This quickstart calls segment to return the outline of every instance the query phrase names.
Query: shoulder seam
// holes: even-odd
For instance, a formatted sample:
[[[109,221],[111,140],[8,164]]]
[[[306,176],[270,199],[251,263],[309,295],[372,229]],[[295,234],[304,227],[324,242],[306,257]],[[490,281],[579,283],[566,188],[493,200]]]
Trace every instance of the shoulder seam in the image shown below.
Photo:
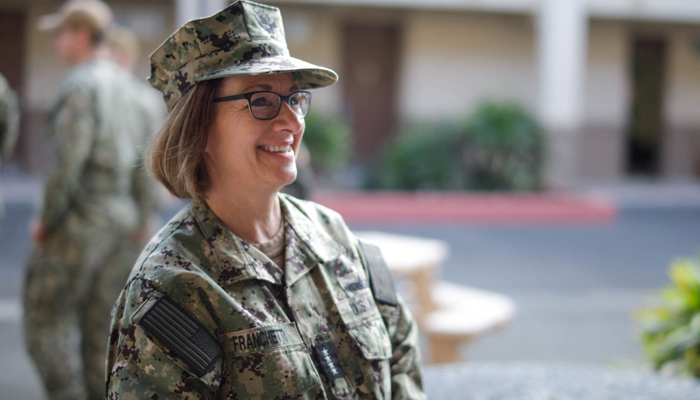
[[[169,233],[161,238],[161,240],[156,243],[148,254],[143,260],[139,266],[139,269],[143,268],[143,267],[146,262],[161,245],[165,240],[171,236],[173,232],[181,226],[184,220],[181,220],[177,225],[170,228]],[[126,285],[130,284],[133,280],[139,276],[137,273]],[[150,280],[143,277],[144,281],[145,280],[151,281]]]

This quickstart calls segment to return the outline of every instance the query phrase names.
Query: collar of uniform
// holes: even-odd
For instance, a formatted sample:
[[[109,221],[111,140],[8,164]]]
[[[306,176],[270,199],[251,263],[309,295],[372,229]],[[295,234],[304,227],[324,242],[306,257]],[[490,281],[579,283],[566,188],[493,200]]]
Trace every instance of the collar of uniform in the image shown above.
[[[191,204],[192,213],[209,247],[212,264],[219,266],[217,281],[221,284],[228,284],[247,279],[260,279],[274,283],[278,282],[264,267],[264,262],[273,262],[266,255],[231,232],[202,200],[193,200]],[[320,262],[327,262],[335,259],[343,252],[343,248],[313,222],[308,215],[287,200],[283,194],[279,197],[285,221],[286,239],[285,248],[285,278],[286,286],[290,286]]]
[[[212,265],[218,266],[216,281],[221,285],[228,284],[247,279],[260,279],[274,283],[278,282],[264,267],[264,262],[272,262],[266,255],[250,244],[244,241],[230,231],[211,210],[203,200],[193,200],[190,206],[195,219],[209,247],[209,255]]]
[[[326,263],[335,259],[344,252],[344,248],[333,240],[329,234],[313,221],[311,217],[293,203],[287,199],[286,195],[279,195],[282,210],[286,220],[285,279],[287,288],[319,263]]]

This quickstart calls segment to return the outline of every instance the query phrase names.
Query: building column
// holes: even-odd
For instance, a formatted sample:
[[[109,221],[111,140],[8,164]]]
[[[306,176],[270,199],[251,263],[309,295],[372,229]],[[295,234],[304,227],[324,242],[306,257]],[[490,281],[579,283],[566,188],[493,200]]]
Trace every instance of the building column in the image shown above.
[[[585,0],[541,0],[537,23],[537,43],[539,82],[539,117],[549,139],[549,159],[546,178],[549,185],[555,187],[570,187],[574,184],[578,174],[579,138],[582,133],[585,80],[585,72],[587,61],[588,16]]]
[[[188,21],[212,15],[226,7],[229,3],[225,0],[176,0],[175,5],[175,12],[177,28],[183,25]]]

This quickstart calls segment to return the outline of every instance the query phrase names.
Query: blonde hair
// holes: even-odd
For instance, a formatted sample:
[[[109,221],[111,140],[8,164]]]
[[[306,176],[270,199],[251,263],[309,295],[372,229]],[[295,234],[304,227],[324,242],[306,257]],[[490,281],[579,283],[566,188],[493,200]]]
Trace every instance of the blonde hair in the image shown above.
[[[149,171],[174,195],[181,198],[202,199],[208,186],[208,180],[203,160],[204,152],[206,148],[208,131],[213,115],[212,101],[216,95],[222,79],[215,79],[198,82],[179,99],[160,130],[151,139],[146,152],[146,161]]]

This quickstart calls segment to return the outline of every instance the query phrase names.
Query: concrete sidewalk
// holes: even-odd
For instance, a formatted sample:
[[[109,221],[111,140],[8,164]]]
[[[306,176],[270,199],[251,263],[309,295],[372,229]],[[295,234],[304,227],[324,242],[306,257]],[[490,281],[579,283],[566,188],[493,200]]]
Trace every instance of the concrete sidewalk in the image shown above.
[[[37,204],[41,198],[43,190],[43,180],[41,176],[37,174],[28,174],[23,172],[14,164],[5,165],[0,174],[0,193],[2,193],[2,201],[9,203],[24,203]]]
[[[581,184],[576,192],[596,198],[609,199],[622,208],[655,207],[700,207],[700,180],[692,179],[638,179],[631,178],[622,182],[614,183],[595,183]]]

